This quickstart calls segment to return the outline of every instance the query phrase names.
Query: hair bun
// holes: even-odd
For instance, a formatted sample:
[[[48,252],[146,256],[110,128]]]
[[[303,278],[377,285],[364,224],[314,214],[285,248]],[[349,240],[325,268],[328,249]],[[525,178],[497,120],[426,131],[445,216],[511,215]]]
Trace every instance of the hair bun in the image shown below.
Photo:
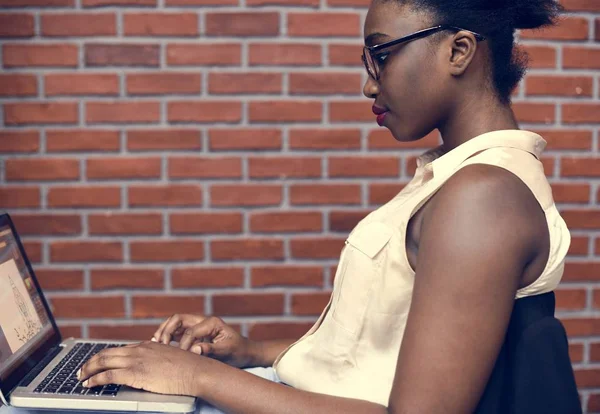
[[[559,15],[564,9],[557,1],[551,0],[509,0],[509,8],[515,29],[533,29],[554,24]]]

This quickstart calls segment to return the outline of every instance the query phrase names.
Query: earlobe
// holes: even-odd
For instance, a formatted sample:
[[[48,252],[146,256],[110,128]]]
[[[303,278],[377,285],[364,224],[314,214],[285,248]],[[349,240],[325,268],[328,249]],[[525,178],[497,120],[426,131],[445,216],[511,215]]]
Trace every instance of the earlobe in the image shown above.
[[[471,63],[477,49],[477,42],[475,38],[472,34],[465,32],[459,32],[454,37],[451,44],[451,51],[449,63],[450,67],[450,73],[455,76],[459,76],[464,73]]]

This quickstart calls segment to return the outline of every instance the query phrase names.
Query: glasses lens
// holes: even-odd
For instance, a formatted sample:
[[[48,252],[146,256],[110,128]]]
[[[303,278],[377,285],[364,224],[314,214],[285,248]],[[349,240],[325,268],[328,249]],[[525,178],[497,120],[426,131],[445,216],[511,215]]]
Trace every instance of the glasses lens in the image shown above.
[[[377,79],[378,73],[378,69],[375,62],[374,61],[371,54],[367,48],[363,48],[363,59],[366,69],[368,73],[373,79]]]

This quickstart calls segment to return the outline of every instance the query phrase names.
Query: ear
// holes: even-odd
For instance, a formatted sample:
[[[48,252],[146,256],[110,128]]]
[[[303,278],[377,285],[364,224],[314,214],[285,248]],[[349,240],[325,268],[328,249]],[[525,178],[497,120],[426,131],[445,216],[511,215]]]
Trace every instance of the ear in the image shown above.
[[[471,63],[475,55],[478,45],[477,41],[472,33],[465,31],[460,31],[452,37],[450,45],[450,55],[448,63],[449,65],[450,73],[455,76],[459,76],[464,73]]]

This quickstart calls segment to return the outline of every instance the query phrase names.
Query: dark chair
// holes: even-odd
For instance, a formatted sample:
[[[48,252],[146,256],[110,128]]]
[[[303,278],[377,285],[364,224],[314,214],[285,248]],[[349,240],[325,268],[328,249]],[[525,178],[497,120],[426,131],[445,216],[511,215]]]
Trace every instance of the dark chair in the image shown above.
[[[555,305],[555,297],[553,291],[545,294],[518,299],[515,302],[505,340],[487,385],[475,413],[484,414],[581,414],[582,410],[570,360],[566,332],[560,321],[554,317]]]

